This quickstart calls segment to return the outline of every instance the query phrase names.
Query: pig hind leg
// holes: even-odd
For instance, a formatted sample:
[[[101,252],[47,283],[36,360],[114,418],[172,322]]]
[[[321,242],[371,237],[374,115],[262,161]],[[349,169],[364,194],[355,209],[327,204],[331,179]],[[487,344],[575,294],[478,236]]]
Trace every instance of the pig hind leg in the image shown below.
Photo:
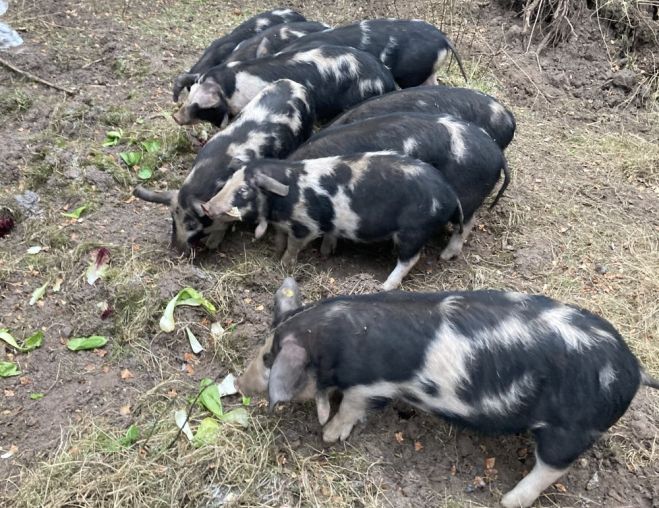
[[[330,443],[339,440],[344,441],[349,435],[355,424],[365,416],[368,405],[368,398],[354,388],[345,391],[341,403],[337,412],[331,420],[325,426],[323,430],[323,441]]]
[[[397,288],[401,283],[403,279],[411,270],[419,260],[421,249],[428,239],[426,234],[423,230],[413,229],[408,229],[397,234],[394,238],[399,250],[398,261],[396,267],[390,274],[382,287],[385,292]]]
[[[579,455],[588,449],[601,434],[596,431],[587,431],[577,428],[568,429],[553,427],[544,427],[535,431],[537,447],[536,452],[536,463],[532,471],[526,476],[509,492],[502,499],[501,504],[506,508],[530,507],[544,490],[550,486],[560,478]]]
[[[449,260],[457,256],[461,253],[464,244],[475,224],[475,217],[473,216],[464,224],[462,232],[454,225],[454,230],[447,246],[443,250],[440,255],[440,258],[444,260]]]

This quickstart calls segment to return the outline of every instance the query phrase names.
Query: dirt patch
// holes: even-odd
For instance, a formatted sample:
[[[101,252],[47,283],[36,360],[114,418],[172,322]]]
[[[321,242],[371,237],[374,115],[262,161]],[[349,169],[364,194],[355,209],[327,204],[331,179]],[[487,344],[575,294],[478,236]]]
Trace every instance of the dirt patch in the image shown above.
[[[201,253],[194,259],[180,258],[168,248],[170,221],[167,209],[131,198],[137,170],[122,163],[120,152],[143,151],[143,141],[159,141],[151,186],[176,188],[190,168],[198,142],[211,132],[205,125],[186,131],[171,122],[170,84],[175,74],[189,65],[213,37],[268,6],[252,1],[243,6],[191,1],[128,2],[124,9],[96,2],[12,2],[8,22],[22,33],[26,45],[3,56],[23,69],[79,92],[72,98],[3,70],[1,84],[0,207],[10,208],[17,227],[0,241],[0,325],[22,338],[39,329],[45,332],[44,346],[28,354],[16,354],[1,344],[2,359],[16,361],[24,374],[1,380],[0,447],[18,447],[13,457],[0,460],[0,476],[7,478],[0,499],[13,506],[220,505],[233,498],[243,505],[491,506],[531,468],[534,453],[529,436],[487,437],[457,429],[399,403],[372,415],[345,444],[327,447],[320,441],[320,429],[311,404],[285,406],[271,416],[254,399],[247,430],[227,426],[215,445],[195,449],[182,439],[170,446],[176,434],[172,411],[187,406],[202,380],[241,371],[269,329],[272,295],[285,275],[268,241],[254,243],[252,231],[235,230],[219,253]],[[457,10],[448,3],[409,2],[404,5],[307,2],[294,5],[311,18],[333,23],[378,16],[415,17],[435,22],[455,40],[471,75],[470,85],[499,96],[517,114],[519,131],[507,153],[514,179],[502,202],[493,211],[483,210],[462,257],[449,263],[439,260],[444,238],[430,244],[403,288],[409,290],[507,288],[544,294],[594,310],[612,320],[653,375],[659,374],[658,306],[659,122],[636,91],[646,76],[622,56],[625,43],[616,32],[603,32],[593,17],[581,17],[573,40],[535,55],[521,35],[521,19],[497,3],[467,2]],[[658,394],[643,389],[624,418],[538,502],[543,506],[657,506],[659,465],[655,448],[659,410]],[[318,243],[304,251],[294,272],[307,302],[334,295],[375,291],[396,262],[391,245],[364,246],[341,243],[334,258],[320,259]],[[219,307],[215,317],[193,308],[178,308],[176,333],[160,333],[158,323],[166,302],[187,285],[201,291]],[[111,250],[108,275],[91,287],[84,278],[91,252],[101,245]],[[100,351],[73,353],[66,348],[66,339],[95,334],[108,336],[109,344]],[[133,424],[139,426],[141,437],[133,447],[108,446]],[[189,326],[207,350],[192,355],[182,326]],[[49,288],[37,305],[28,304],[33,291],[48,281]],[[455,85],[463,85],[453,65],[439,77]],[[228,331],[215,341],[208,329],[215,320]],[[109,130],[122,132],[116,146],[103,146]],[[61,215],[83,205],[88,206],[79,221]],[[197,408],[191,420],[195,430],[206,413]],[[238,396],[224,400],[228,409],[242,406]],[[104,320],[99,303],[113,310]],[[26,251],[35,244],[43,248],[37,255]]]

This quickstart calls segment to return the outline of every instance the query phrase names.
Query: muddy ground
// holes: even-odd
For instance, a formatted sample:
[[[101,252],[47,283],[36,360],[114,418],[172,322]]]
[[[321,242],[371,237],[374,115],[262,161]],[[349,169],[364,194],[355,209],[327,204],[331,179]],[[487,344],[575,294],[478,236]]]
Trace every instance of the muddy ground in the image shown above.
[[[236,230],[218,252],[200,253],[193,259],[179,257],[167,247],[171,223],[166,209],[131,198],[138,167],[128,168],[118,153],[142,150],[140,142],[158,140],[160,149],[143,157],[155,171],[148,186],[173,189],[182,182],[203,139],[212,131],[207,125],[181,129],[170,119],[172,77],[189,66],[209,41],[270,4],[204,1],[102,2],[26,0],[12,2],[7,19],[25,38],[24,46],[0,54],[1,59],[72,91],[72,95],[35,83],[0,65],[0,205],[17,220],[15,230],[0,240],[0,325],[21,339],[40,329],[46,334],[43,346],[26,355],[0,344],[0,360],[17,362],[23,374],[0,380],[0,448],[14,454],[0,461],[3,506],[220,506],[225,504],[289,506],[491,506],[529,470],[534,460],[529,436],[486,437],[451,427],[401,404],[382,410],[356,429],[347,444],[324,446],[311,404],[287,406],[269,416],[258,399],[251,402],[248,428],[225,426],[216,444],[195,449],[176,433],[172,412],[188,405],[202,380],[240,372],[268,328],[273,293],[285,275],[274,256],[270,241],[253,242],[251,231]],[[310,18],[335,24],[372,16],[418,17],[437,23],[455,40],[470,73],[470,85],[499,97],[518,117],[518,132],[507,152],[514,178],[500,206],[483,212],[461,258],[447,263],[439,259],[443,238],[428,246],[403,290],[433,290],[493,287],[542,293],[600,312],[618,327],[651,373],[659,376],[659,124],[650,63],[659,46],[644,42],[630,52],[628,37],[587,9],[578,16],[571,41],[537,56],[521,32],[521,19],[510,9],[493,2],[335,2],[287,3]],[[642,388],[627,415],[538,502],[538,506],[659,506],[659,394]],[[396,262],[392,247],[341,245],[334,259],[321,260],[316,244],[304,252],[294,272],[307,301],[338,294],[374,291]],[[161,333],[157,324],[167,301],[186,285],[199,289],[219,307],[214,317],[192,308],[177,309],[177,332]],[[91,287],[84,278],[90,258],[98,247],[109,248],[111,260],[107,275]],[[107,335],[108,345],[96,351],[69,352],[65,343],[70,337]],[[107,446],[135,423],[141,438],[131,446]],[[188,325],[206,349],[193,356],[183,330]],[[455,86],[463,84],[453,65],[439,77]],[[122,129],[117,146],[103,146],[107,131]],[[213,340],[208,328],[217,320],[228,332]],[[33,291],[48,281],[46,292],[33,306],[29,302]],[[61,214],[87,205],[79,221]],[[226,409],[242,405],[239,397],[224,398]],[[197,408],[192,418],[193,428],[207,414]],[[26,252],[33,245],[43,248],[37,255]]]

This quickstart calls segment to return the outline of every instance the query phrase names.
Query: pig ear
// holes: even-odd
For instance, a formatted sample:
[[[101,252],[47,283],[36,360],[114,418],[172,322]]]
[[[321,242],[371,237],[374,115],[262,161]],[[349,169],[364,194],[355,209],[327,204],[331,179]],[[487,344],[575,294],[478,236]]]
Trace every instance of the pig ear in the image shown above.
[[[290,188],[286,185],[269,176],[258,173],[255,179],[258,186],[264,190],[268,191],[280,196],[287,196]]]
[[[207,79],[200,83],[195,83],[192,87],[187,101],[191,104],[195,104],[202,109],[211,109],[219,105],[221,101],[221,90],[219,85],[211,79]]]
[[[299,288],[295,281],[292,277],[287,277],[275,294],[274,311],[274,317],[273,324],[276,326],[285,314],[298,308],[301,306],[301,297]]]
[[[205,203],[203,203],[199,200],[195,200],[191,203],[193,210],[197,216],[197,217],[201,217],[207,215],[206,209],[205,207]]]
[[[227,166],[227,169],[233,172],[237,171],[250,161],[250,158],[245,155],[240,155],[233,158],[232,159]]]
[[[256,56],[257,58],[261,58],[270,54],[271,52],[271,44],[269,39],[265,38],[263,38],[261,42],[259,44],[256,50]]]
[[[268,387],[269,408],[271,412],[278,403],[292,400],[297,393],[305,386],[307,379],[306,370],[305,368],[308,362],[308,355],[305,349],[292,337],[285,337],[282,342],[282,347],[275,359],[270,373]]]
[[[179,97],[181,92],[184,88],[190,88],[196,81],[199,77],[199,74],[193,73],[183,73],[176,78],[174,83],[173,90],[173,102],[178,102]]]

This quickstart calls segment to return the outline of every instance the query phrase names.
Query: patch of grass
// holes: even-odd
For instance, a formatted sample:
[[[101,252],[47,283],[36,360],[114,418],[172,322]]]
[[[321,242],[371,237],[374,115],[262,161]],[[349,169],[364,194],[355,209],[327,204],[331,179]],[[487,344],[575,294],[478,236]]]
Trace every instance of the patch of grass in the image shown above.
[[[9,89],[5,92],[0,94],[0,111],[8,115],[14,113],[23,113],[27,111],[31,108],[33,102],[31,97],[26,93],[24,91],[17,88]]]
[[[106,125],[112,127],[127,127],[133,124],[137,120],[137,115],[132,111],[124,107],[115,105],[109,105],[104,111],[100,118],[101,121]]]

